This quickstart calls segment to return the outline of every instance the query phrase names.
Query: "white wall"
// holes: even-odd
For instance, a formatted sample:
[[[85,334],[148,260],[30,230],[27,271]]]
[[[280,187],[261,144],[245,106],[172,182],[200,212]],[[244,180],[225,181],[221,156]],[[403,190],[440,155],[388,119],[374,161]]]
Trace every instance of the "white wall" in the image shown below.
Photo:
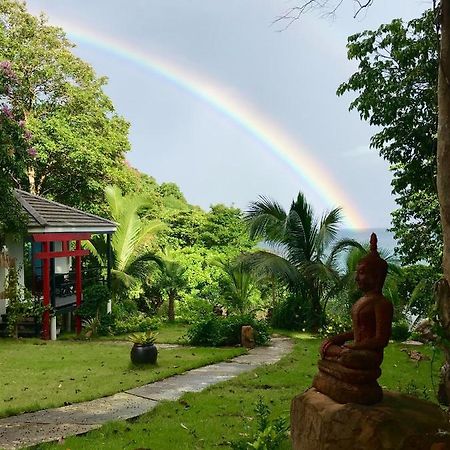
[[[70,271],[71,261],[71,257],[60,257],[58,258],[54,258],[55,264],[55,274],[65,274],[69,272]],[[54,243],[54,251],[61,251],[62,249],[62,242],[58,241]]]

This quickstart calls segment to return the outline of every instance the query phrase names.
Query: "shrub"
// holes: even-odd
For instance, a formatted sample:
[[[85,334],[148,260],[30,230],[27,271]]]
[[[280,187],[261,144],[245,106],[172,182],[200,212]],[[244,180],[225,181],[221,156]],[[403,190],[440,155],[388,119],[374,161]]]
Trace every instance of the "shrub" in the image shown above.
[[[187,330],[187,338],[189,342],[194,345],[219,346],[221,343],[222,334],[221,329],[221,319],[217,316],[213,315],[209,315],[204,318],[200,319],[193,323],[191,327]]]
[[[352,327],[350,317],[347,318],[335,317],[328,320],[327,325],[319,329],[319,334],[324,337],[333,336],[349,331]]]
[[[296,330],[309,329],[309,309],[308,305],[293,296],[292,296],[277,304],[273,309],[271,320],[271,324],[273,327],[285,329]]]
[[[257,431],[251,436],[249,440],[242,439],[242,440],[231,442],[229,444],[233,450],[248,450],[252,449],[271,450],[278,450],[287,437],[288,426],[286,418],[280,417],[270,421],[270,411],[268,406],[263,401],[260,396],[258,402],[256,405],[255,409],[257,425]]]
[[[188,323],[194,323],[200,318],[204,317],[212,313],[213,307],[208,301],[203,299],[192,296],[186,295],[183,301],[178,301],[177,316],[181,321]]]
[[[262,320],[256,320],[252,315],[233,315],[226,317],[221,317],[211,314],[197,321],[188,329],[187,336],[189,342],[194,345],[218,346],[225,345],[235,345],[240,343],[242,326],[249,325],[253,327],[255,335],[255,343],[258,345],[264,345],[270,338],[269,330],[267,322]]]
[[[100,284],[97,284],[86,287],[84,290],[83,297],[83,302],[81,306],[77,309],[77,314],[83,318],[86,319],[102,316],[102,315],[106,314],[106,306],[111,297],[111,294],[109,290],[105,285]]]
[[[392,329],[391,338],[395,341],[404,341],[408,339],[410,335],[409,326],[409,325],[407,321],[403,319],[404,320],[399,320],[393,323],[392,325]]]
[[[112,330],[114,334],[123,334],[137,332],[145,332],[149,330],[153,331],[157,330],[160,324],[160,319],[154,317],[150,317],[146,316],[142,313],[138,313],[125,318],[120,319],[116,318],[114,321],[113,330]]]

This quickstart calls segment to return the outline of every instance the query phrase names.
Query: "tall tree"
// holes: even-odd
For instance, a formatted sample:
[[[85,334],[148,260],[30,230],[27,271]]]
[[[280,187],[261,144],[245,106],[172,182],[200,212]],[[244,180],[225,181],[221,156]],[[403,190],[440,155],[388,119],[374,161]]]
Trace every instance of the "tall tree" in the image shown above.
[[[436,13],[436,29],[439,42],[438,75],[438,89],[437,93],[438,105],[438,118],[436,164],[436,176],[443,244],[443,254],[442,261],[443,277],[438,286],[437,293],[440,319],[446,339],[446,364],[443,369],[443,377],[440,389],[440,399],[448,404],[450,403],[450,349],[448,345],[450,338],[450,74],[450,0],[433,1],[433,8]],[[287,20],[289,24],[296,20],[305,12],[312,8],[331,7],[330,13],[334,13],[344,0],[303,0],[299,6],[292,8],[277,20]],[[370,6],[374,0],[361,1],[355,0],[353,4],[357,5],[356,15],[363,9]],[[429,237],[423,235],[423,240]]]
[[[180,295],[180,290],[187,286],[187,279],[185,275],[187,268],[180,263],[177,259],[174,251],[168,247],[166,247],[160,256],[159,263],[159,276],[155,281],[155,287],[159,290],[167,295],[168,301],[168,321],[172,323],[175,319],[175,301],[179,299]]]
[[[257,272],[269,274],[283,281],[292,294],[298,298],[310,312],[310,328],[317,330],[323,322],[324,304],[332,291],[332,287],[338,282],[339,278],[336,258],[339,253],[350,245],[358,245],[354,242],[349,240],[342,240],[336,243],[329,252],[330,247],[336,237],[341,219],[341,211],[338,207],[317,220],[311,207],[301,191],[287,212],[276,202],[263,198],[251,204],[246,216],[249,225],[251,238],[261,238],[263,246],[268,250],[260,250],[248,256],[248,260]]]
[[[435,13],[427,10],[421,18],[413,20],[406,24],[397,19],[372,31],[365,31],[348,38],[348,58],[358,61],[358,71],[339,87],[338,96],[350,91],[358,93],[349,108],[356,109],[361,117],[381,129],[371,139],[371,144],[390,164],[393,175],[392,187],[399,208],[392,213],[393,230],[399,246],[398,250],[404,263],[410,264],[425,260],[437,269],[442,263],[442,239],[436,178],[437,168],[436,163],[438,43],[435,25]],[[417,235],[426,236],[426,239],[417,239]]]
[[[46,195],[58,201],[92,211],[101,210],[104,186],[109,183],[123,183],[129,177],[124,162],[124,153],[129,149],[128,134],[128,123],[116,114],[111,101],[102,91],[107,79],[96,77],[92,68],[72,53],[73,44],[69,42],[62,29],[48,25],[45,16],[35,17],[26,12],[25,3],[19,0],[1,0],[0,5],[0,61],[9,65],[15,76],[15,88],[2,92],[3,102],[11,105],[15,118],[19,121],[32,145],[34,158],[23,159],[24,171],[16,180],[16,185],[33,193]]]
[[[6,231],[10,231],[14,230],[18,231],[23,229],[25,221],[22,217],[18,202],[14,199],[13,188],[17,186],[17,180],[21,177],[25,170],[27,162],[34,157],[34,149],[29,146],[27,140],[20,118],[20,114],[14,109],[10,101],[10,97],[13,92],[18,89],[17,77],[8,61],[2,61],[0,64],[0,191],[2,200],[0,203],[0,236]]]

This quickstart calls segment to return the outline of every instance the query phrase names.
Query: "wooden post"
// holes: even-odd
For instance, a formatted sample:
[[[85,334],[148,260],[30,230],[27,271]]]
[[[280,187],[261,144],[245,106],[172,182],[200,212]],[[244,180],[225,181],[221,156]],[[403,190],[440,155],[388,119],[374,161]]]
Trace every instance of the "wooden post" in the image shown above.
[[[43,305],[45,309],[42,320],[42,338],[45,340],[49,340],[50,336],[50,313],[49,309],[50,301],[50,261],[49,257],[43,259],[42,264],[43,264],[42,269],[43,296]],[[43,253],[49,253],[49,242],[43,242]]]
[[[82,279],[81,260],[81,256],[77,255],[79,256],[75,256],[76,276],[76,305],[78,309],[81,306],[82,300]],[[78,336],[81,332],[82,326],[81,322],[81,318],[78,314],[76,317],[76,323],[75,325],[76,333]],[[81,250],[81,241],[77,239],[76,244],[76,250]]]

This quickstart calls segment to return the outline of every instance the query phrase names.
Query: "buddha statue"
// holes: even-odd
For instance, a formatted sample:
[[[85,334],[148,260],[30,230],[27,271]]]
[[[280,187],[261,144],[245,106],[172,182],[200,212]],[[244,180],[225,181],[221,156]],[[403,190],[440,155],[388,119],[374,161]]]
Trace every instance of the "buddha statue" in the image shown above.
[[[357,267],[356,282],[363,295],[352,307],[352,331],[328,338],[321,344],[320,351],[321,358],[318,363],[319,371],[313,381],[313,386],[319,391],[339,403],[373,404],[382,400],[383,394],[377,380],[381,374],[380,366],[383,359],[383,350],[388,344],[391,333],[393,310],[392,303],[381,294],[388,267],[386,261],[379,256],[377,249],[377,236],[373,233],[370,240],[370,252],[360,260]]]

